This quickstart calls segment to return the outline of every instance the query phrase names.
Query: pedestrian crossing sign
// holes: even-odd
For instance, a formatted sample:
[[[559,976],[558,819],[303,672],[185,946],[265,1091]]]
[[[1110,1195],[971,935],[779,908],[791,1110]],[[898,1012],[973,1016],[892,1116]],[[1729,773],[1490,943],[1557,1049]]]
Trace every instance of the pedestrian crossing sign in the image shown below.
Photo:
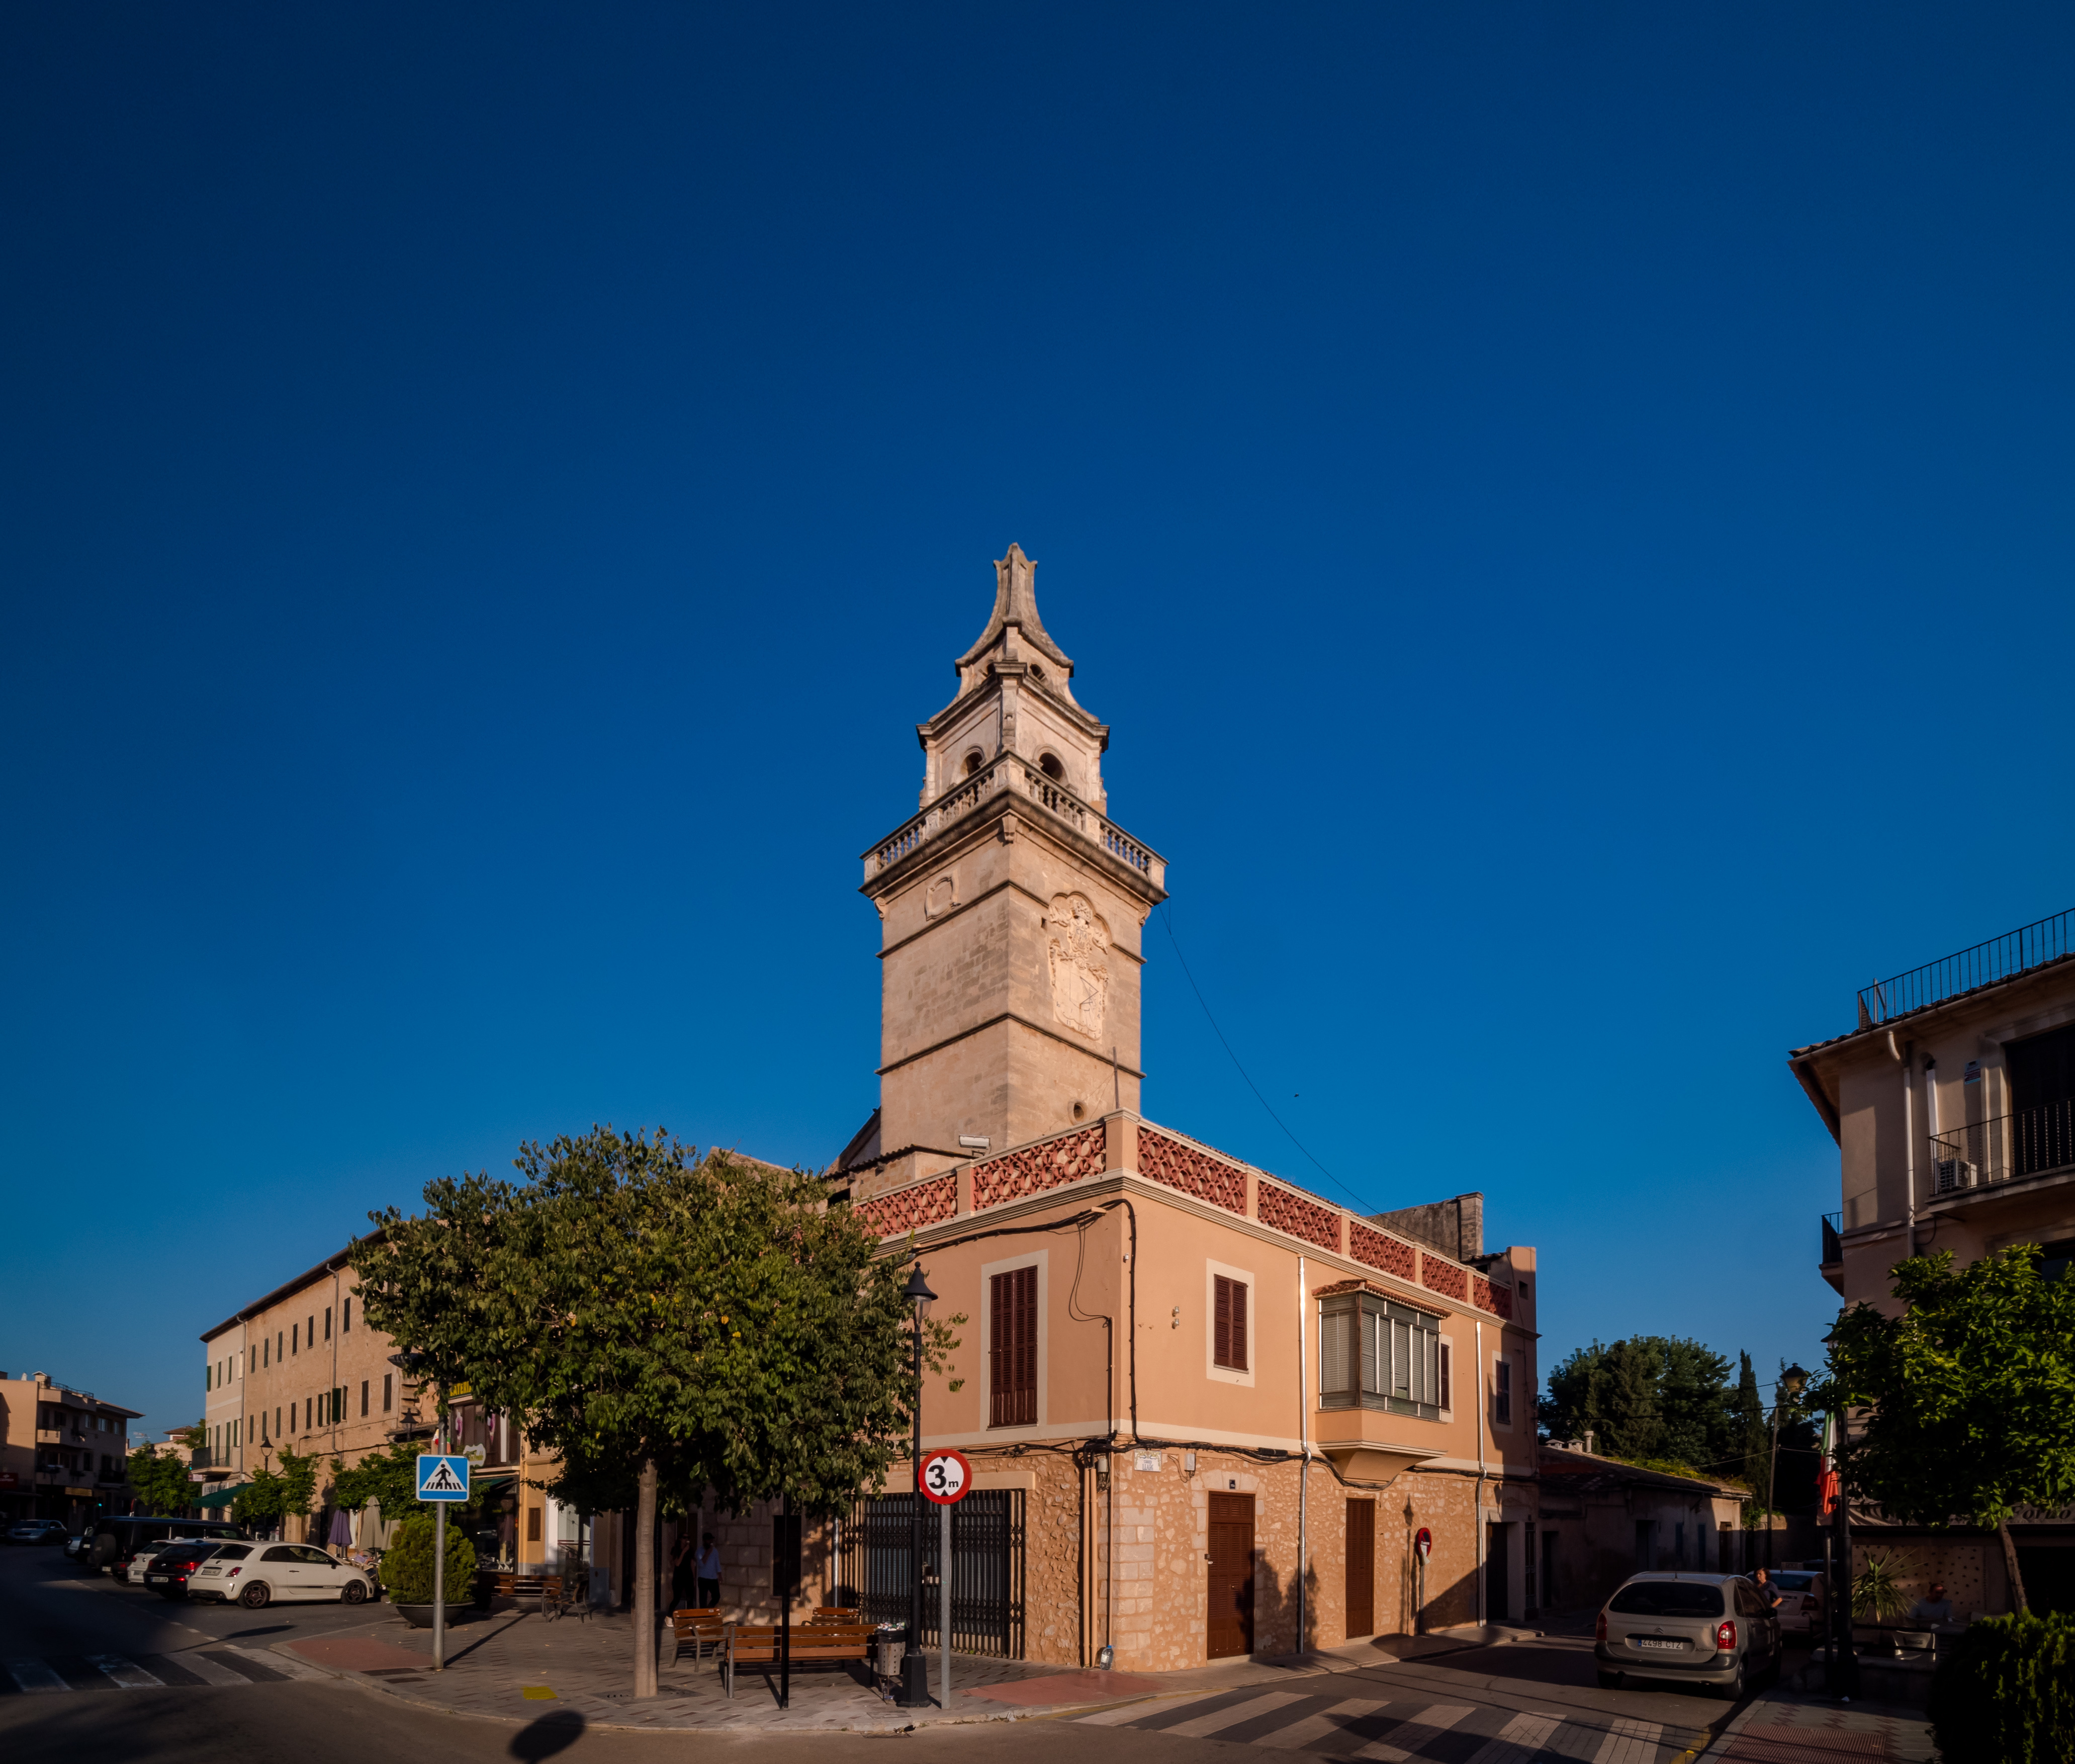
[[[466,1502],[469,1497],[470,1460],[463,1455],[420,1454],[417,1459],[416,1493],[418,1499],[427,1501]]]

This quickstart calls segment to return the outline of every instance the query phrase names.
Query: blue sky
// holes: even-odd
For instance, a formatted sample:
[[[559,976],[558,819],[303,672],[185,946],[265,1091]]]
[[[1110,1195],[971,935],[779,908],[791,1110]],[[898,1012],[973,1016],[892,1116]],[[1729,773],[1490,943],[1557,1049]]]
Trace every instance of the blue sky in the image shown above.
[[[1781,1056],[1851,1024],[1854,987],[2071,905],[2069,689],[2075,23],[2061,7],[1609,6],[715,8],[623,6],[18,6],[0,26],[0,1367],[47,1369],[174,1426],[200,1412],[201,1331],[441,1174],[504,1166],[517,1141],[610,1120],[819,1164],[873,1106],[878,976],[855,854],[913,811],[921,768],[912,726],[945,703],[1009,540],[1025,545],[1083,701],[1110,723],[1112,811],[1170,860],[1171,930],[1251,1076],[1337,1182],[1378,1207],[1481,1188],[1493,1240],[1540,1247],[1546,1355],[1641,1330],[1808,1360],[1833,1309],[1813,1265],[1836,1154]],[[1234,1075],[1160,925],[1149,928],[1148,1113],[1332,1193]]]

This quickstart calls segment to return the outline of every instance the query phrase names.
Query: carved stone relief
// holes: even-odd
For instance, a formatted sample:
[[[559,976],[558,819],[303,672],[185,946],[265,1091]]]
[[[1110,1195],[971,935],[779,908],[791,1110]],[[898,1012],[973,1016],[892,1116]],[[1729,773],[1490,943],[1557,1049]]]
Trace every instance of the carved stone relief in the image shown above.
[[[1106,925],[1085,896],[1075,893],[1054,896],[1044,924],[1048,932],[1048,960],[1055,1015],[1060,1022],[1100,1044],[1103,1033],[1108,976],[1107,955],[1110,941]]]
[[[933,879],[926,891],[925,905],[926,917],[933,919],[948,911],[957,904],[955,876],[948,872]]]

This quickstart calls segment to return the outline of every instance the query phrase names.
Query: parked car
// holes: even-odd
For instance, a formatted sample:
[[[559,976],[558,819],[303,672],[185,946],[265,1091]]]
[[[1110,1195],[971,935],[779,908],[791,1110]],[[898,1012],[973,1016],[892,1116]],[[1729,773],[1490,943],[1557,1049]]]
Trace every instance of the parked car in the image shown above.
[[[78,1532],[67,1535],[63,1553],[68,1558],[77,1558],[82,1551],[90,1547],[94,1534],[90,1525]]]
[[[1824,1631],[1827,1592],[1822,1572],[1783,1568],[1769,1572],[1769,1580],[1782,1596],[1775,1614],[1783,1632],[1820,1634]]]
[[[58,1542],[66,1535],[64,1526],[56,1520],[32,1520],[19,1522],[10,1528],[7,1534],[10,1544],[23,1545],[44,1544]]]
[[[131,1565],[131,1577],[168,1600],[185,1597],[188,1582],[195,1568],[226,1546],[212,1540],[177,1541],[148,1556],[142,1550]]]
[[[225,1603],[234,1599],[248,1608],[258,1609],[275,1600],[336,1600],[351,1605],[362,1604],[377,1594],[377,1585],[370,1574],[314,1547],[296,1543],[237,1543],[223,1544],[189,1576],[187,1590],[190,1598]]]
[[[1613,1689],[1634,1682],[1696,1684],[1734,1701],[1754,1683],[1776,1676],[1779,1662],[1779,1627],[1746,1579],[1736,1576],[1659,1572],[1634,1576],[1610,1597],[1597,1621],[1595,1650],[1600,1685]]]
[[[90,1550],[82,1547],[78,1559],[91,1571],[106,1567],[118,1581],[126,1581],[133,1559],[143,1551],[147,1555],[175,1539],[232,1539],[242,1536],[239,1527],[227,1522],[145,1516],[119,1516],[99,1521]]]

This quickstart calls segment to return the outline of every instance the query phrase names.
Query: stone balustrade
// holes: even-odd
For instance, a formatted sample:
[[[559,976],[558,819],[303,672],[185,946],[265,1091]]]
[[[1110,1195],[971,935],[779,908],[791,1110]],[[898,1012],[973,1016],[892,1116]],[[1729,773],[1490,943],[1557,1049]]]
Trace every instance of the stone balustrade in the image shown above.
[[[1043,813],[1163,889],[1166,860],[1020,756],[1003,755],[941,797],[864,855],[864,880],[868,883],[955,826],[977,810],[1005,794]]]

